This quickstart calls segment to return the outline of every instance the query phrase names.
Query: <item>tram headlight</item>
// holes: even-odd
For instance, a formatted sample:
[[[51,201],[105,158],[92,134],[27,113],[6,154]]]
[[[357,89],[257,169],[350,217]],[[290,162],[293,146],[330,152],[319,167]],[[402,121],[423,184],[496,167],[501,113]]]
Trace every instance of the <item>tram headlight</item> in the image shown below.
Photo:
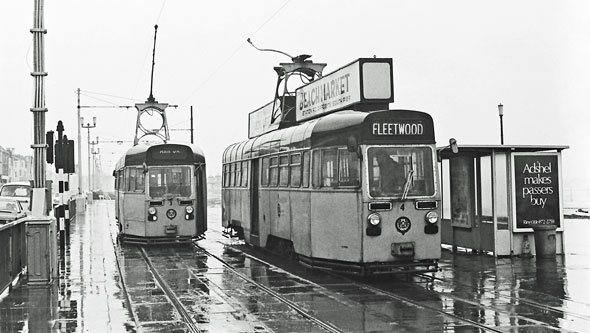
[[[430,211],[425,215],[425,219],[427,223],[434,224],[438,222],[439,218],[439,216],[437,212],[435,211]]]
[[[154,207],[149,207],[148,210],[148,220],[151,221],[156,221],[157,219],[156,212],[157,214],[157,209]]]
[[[194,214],[194,208],[191,206],[186,206],[185,209],[185,219],[188,220],[192,220],[194,217],[193,212]]]
[[[374,226],[378,226],[381,222],[381,216],[377,213],[371,213],[367,218],[369,225]]]

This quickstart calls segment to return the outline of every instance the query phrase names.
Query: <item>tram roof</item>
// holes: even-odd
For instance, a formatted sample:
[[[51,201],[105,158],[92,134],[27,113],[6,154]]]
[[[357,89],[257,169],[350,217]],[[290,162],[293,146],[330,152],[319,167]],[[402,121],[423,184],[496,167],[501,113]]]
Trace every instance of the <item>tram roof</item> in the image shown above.
[[[205,157],[201,149],[197,146],[193,144],[179,143],[173,142],[164,143],[148,144],[141,143],[130,148],[119,160],[116,164],[115,171],[125,166],[131,166],[142,165],[146,161],[148,150],[159,147],[168,146],[172,147],[179,146],[187,147],[191,149],[192,153],[192,163],[194,164],[205,163]]]
[[[394,110],[364,111],[342,110],[283,129],[278,129],[244,141],[235,143],[227,147],[223,155],[223,162],[228,162],[285,151],[312,147],[347,146],[351,137],[359,142],[371,143],[362,130],[368,127],[371,119],[377,119],[385,115],[397,120],[412,119],[419,119],[425,123],[425,135],[419,139],[413,138],[404,138],[392,140],[392,143],[419,143],[434,144],[434,130],[431,116],[425,112],[409,110]]]

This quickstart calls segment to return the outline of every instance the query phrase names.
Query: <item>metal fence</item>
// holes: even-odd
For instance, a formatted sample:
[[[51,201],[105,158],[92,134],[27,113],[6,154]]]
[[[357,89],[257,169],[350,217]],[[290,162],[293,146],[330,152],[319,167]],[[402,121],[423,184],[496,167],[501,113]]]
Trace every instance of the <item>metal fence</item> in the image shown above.
[[[4,292],[12,283],[15,278],[24,271],[27,259],[26,242],[26,223],[25,219],[21,219],[5,224],[0,224],[0,293]]]

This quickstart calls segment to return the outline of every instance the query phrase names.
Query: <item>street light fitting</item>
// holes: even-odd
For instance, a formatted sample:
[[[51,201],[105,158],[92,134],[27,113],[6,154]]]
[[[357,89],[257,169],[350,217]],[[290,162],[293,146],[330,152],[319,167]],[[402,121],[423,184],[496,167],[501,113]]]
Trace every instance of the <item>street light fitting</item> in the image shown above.
[[[498,112],[500,116],[503,116],[503,105],[500,103],[498,106]]]

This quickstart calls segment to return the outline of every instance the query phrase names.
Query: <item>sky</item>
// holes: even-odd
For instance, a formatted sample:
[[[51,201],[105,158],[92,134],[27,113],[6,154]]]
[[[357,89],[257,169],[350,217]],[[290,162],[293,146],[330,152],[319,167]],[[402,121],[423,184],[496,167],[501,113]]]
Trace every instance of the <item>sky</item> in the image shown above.
[[[248,37],[260,48],[278,49],[291,55],[310,54],[315,62],[327,63],[325,75],[361,57],[393,57],[395,102],[389,108],[427,111],[434,119],[438,146],[443,145],[453,136],[460,144],[500,144],[498,104],[504,104],[504,131],[505,145],[566,145],[571,147],[563,152],[563,177],[567,187],[590,189],[590,107],[587,101],[590,90],[590,4],[586,1],[549,1],[545,0],[497,1],[450,0],[442,1],[256,0],[187,1],[106,0],[98,1],[63,0],[44,2],[46,92],[46,130],[54,130],[58,120],[63,120],[68,138],[77,138],[77,89],[81,90],[80,105],[95,107],[81,109],[86,122],[97,116],[97,126],[90,131],[91,141],[98,136],[102,169],[110,175],[115,162],[130,145],[135,133],[136,109],[96,106],[131,106],[145,101],[149,95],[154,26],[158,23],[153,93],[157,101],[179,106],[166,111],[173,141],[190,142],[190,106],[194,109],[196,142],[206,153],[209,175],[221,174],[221,153],[230,144],[247,138],[248,113],[272,101],[277,76],[272,68],[290,58],[277,53],[257,51],[245,41]],[[33,26],[33,0],[25,1],[3,1],[0,5],[0,93],[3,103],[0,146],[14,148],[18,154],[31,155],[33,138],[32,95],[33,42],[30,30]],[[86,160],[87,130],[82,130],[84,164]]]

